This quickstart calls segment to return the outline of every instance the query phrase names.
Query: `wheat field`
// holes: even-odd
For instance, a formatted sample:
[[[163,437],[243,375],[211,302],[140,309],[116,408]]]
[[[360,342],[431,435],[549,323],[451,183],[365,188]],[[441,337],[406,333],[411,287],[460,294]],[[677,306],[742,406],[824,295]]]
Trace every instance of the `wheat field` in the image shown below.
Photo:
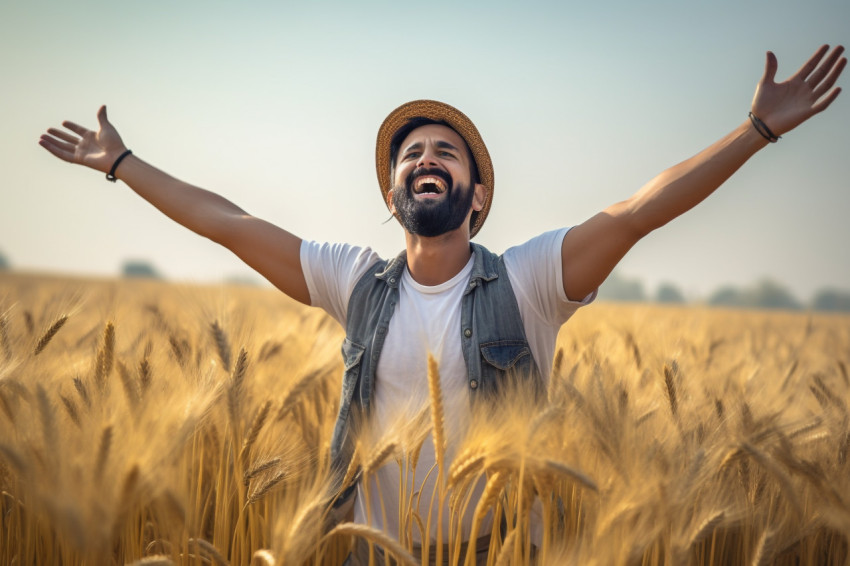
[[[478,403],[465,430],[446,430],[438,367],[429,370],[431,403],[389,430],[362,429],[344,484],[359,470],[366,485],[380,466],[396,466],[401,477],[397,509],[369,509],[370,513],[397,513],[402,530],[398,537],[345,521],[335,526],[327,507],[335,496],[328,454],[339,392],[341,328],[319,311],[299,306],[274,290],[234,286],[191,286],[139,280],[86,280],[0,273],[0,564],[214,564],[341,564],[355,540],[382,547],[399,564],[418,564],[414,541],[428,538],[432,518],[419,513],[417,479],[410,476],[424,443],[435,443],[437,481],[428,510],[440,516],[435,563],[462,564],[460,516],[472,516],[474,536],[489,535],[489,564],[677,565],[682,564],[848,564],[850,525],[850,376],[850,316],[778,313],[644,305],[595,304],[581,311],[562,330],[553,372],[545,397],[516,385],[502,391],[512,402]]]

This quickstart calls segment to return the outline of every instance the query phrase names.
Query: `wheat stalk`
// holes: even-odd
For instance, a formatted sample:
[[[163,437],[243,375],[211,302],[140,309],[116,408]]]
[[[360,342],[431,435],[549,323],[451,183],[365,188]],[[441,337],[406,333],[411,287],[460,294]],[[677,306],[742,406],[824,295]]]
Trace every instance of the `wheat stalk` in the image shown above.
[[[666,364],[665,363],[663,370],[667,394],[671,410],[672,415],[675,419],[678,415],[678,401],[675,380],[675,370]]]
[[[272,553],[268,550],[264,549],[260,549],[255,551],[252,556],[250,566],[276,566],[276,561]]]
[[[87,388],[84,383],[79,377],[74,377],[74,383],[75,389],[83,402],[88,408],[91,408],[91,400]]]
[[[365,462],[362,469],[362,473],[365,475],[371,474],[383,465],[386,460],[397,450],[398,444],[395,439],[387,438],[373,451],[370,459]]]
[[[140,400],[140,393],[138,388],[127,367],[122,361],[118,360],[116,365],[128,403],[131,408],[135,408],[138,404]]]
[[[12,359],[12,351],[8,336],[7,319],[6,314],[0,314],[0,347],[4,355],[5,360],[8,361]]]
[[[428,360],[428,379],[433,431],[433,438],[438,476],[436,489],[438,494],[437,507],[437,527],[435,551],[436,566],[441,566],[443,555],[443,506],[445,487],[444,475],[445,471],[445,452],[446,448],[445,425],[445,418],[439,369],[435,359],[429,353]]]
[[[113,431],[112,425],[106,425],[102,432],[95,466],[94,475],[95,480],[98,484],[101,481],[109,454],[112,441]]]
[[[277,457],[254,465],[251,469],[245,471],[243,475],[243,484],[247,487],[252,479],[261,473],[274,467],[278,466],[281,462],[281,458]]]
[[[111,372],[114,362],[115,330],[112,322],[108,322],[104,329],[102,345],[97,354],[95,369],[95,383],[101,392],[105,392],[106,380]]]
[[[232,423],[239,423],[239,408],[243,395],[243,382],[248,366],[248,360],[246,351],[243,347],[239,353],[231,378],[228,390],[228,408]]]
[[[37,356],[42,352],[58,332],[65,324],[69,318],[67,315],[63,315],[50,325],[37,342],[32,355]]]
[[[230,566],[230,563],[212,543],[204,539],[198,538],[191,538],[187,541],[190,547],[195,547],[202,553],[208,557],[213,562],[219,566]]]
[[[517,538],[518,529],[513,529],[506,538],[501,549],[498,557],[494,566],[508,566],[511,562],[511,558]]]
[[[78,411],[76,406],[72,400],[65,396],[60,394],[60,398],[70,418],[79,429],[81,426]]]
[[[328,532],[325,539],[337,535],[345,535],[359,537],[370,541],[382,547],[384,550],[393,555],[398,562],[410,566],[418,566],[419,562],[395,539],[383,532],[366,525],[351,523],[341,523]]]
[[[245,438],[243,442],[242,448],[240,453],[239,460],[243,462],[246,460],[250,450],[259,435],[260,431],[265,423],[272,403],[271,400],[267,400],[258,411],[253,420],[248,434]]]
[[[231,352],[229,342],[225,333],[216,319],[210,326],[217,352],[225,370],[229,372],[231,364]]]
[[[283,469],[261,484],[249,494],[245,505],[246,507],[262,498],[286,477],[286,472]]]
[[[751,563],[752,566],[765,566],[770,563],[770,561],[773,556],[773,548],[775,540],[774,533],[772,530],[768,529],[763,532],[755,549]]]

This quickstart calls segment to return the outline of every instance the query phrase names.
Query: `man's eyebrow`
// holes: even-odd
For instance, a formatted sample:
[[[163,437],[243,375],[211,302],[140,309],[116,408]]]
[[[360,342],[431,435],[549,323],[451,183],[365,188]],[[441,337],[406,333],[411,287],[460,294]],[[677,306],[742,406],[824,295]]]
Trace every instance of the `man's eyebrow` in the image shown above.
[[[441,140],[435,141],[435,146],[440,149],[448,149],[460,153],[461,151],[459,148],[449,142]],[[421,150],[424,146],[423,142],[418,141],[404,148],[401,154],[404,155],[411,151],[417,151]]]
[[[410,151],[414,150],[418,150],[422,148],[424,143],[420,142],[414,142],[414,143],[404,148],[403,152],[401,153],[405,154]]]
[[[436,147],[443,149],[448,149],[453,150],[457,152],[460,152],[459,148],[458,148],[452,144],[446,141],[438,141],[435,143]]]

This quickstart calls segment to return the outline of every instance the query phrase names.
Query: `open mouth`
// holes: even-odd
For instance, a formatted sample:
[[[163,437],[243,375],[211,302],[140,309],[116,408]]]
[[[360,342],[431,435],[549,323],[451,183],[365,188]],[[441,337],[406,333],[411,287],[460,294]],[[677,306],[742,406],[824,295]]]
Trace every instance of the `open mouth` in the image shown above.
[[[447,190],[447,186],[444,180],[439,177],[430,175],[425,175],[415,180],[413,187],[413,192],[416,194],[431,194],[438,195],[443,193]]]

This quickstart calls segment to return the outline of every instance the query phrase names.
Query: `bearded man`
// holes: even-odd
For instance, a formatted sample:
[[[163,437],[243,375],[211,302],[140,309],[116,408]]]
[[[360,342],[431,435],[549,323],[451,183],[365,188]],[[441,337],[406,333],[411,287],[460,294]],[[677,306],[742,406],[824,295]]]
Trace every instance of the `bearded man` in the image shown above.
[[[542,384],[550,373],[558,329],[577,309],[593,300],[595,291],[637,240],[703,201],[755,153],[833,103],[841,90],[833,87],[846,64],[842,47],[822,46],[788,81],[776,83],[777,58],[770,52],[747,118],[726,136],[694,156],[661,173],[633,195],[576,226],[545,233],[498,256],[471,242],[486,220],[494,195],[494,176],[489,154],[475,125],[457,109],[436,101],[413,101],[394,110],[379,128],[376,154],[378,181],[386,204],[405,229],[405,250],[393,260],[382,259],[368,248],[305,241],[248,213],[221,197],[165,174],[130,153],[101,107],[98,132],[65,121],[68,131],[50,128],[39,144],[61,159],[105,172],[110,180],[118,178],[176,222],[227,247],[286,294],[302,303],[323,308],[347,329],[342,349],[345,365],[339,411],[331,447],[336,469],[345,470],[352,451],[354,414],[367,413],[381,426],[389,426],[394,408],[412,399],[427,399],[427,367],[429,354],[438,364],[448,420],[462,422],[471,399],[497,389],[511,372]],[[354,519],[398,536],[398,522],[368,508],[379,509],[377,489],[371,490],[369,502],[360,483]],[[394,510],[398,473],[379,474],[385,506]],[[434,464],[434,455],[425,443],[418,478]],[[338,506],[352,505],[355,490],[349,489],[338,499]],[[348,559],[353,565],[369,559],[361,547]],[[475,559],[486,562],[486,548]]]

